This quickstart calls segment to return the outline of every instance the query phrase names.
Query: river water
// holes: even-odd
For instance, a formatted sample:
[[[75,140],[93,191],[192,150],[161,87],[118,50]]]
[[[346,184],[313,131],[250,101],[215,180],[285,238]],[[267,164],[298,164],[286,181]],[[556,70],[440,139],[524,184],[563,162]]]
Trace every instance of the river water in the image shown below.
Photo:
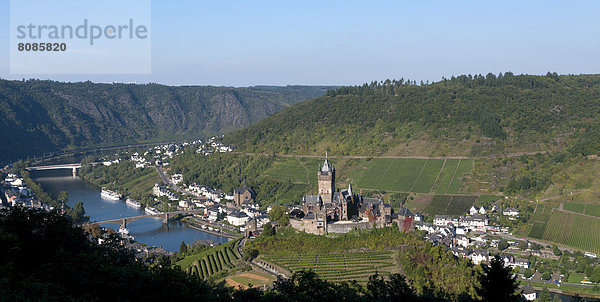
[[[144,211],[127,206],[124,201],[112,201],[100,198],[100,189],[86,183],[78,177],[73,177],[70,170],[50,170],[46,171],[36,171],[31,173],[32,178],[37,182],[49,193],[55,196],[61,191],[67,191],[69,195],[68,205],[72,206],[78,201],[82,201],[87,215],[91,222],[133,216],[144,215]],[[178,251],[182,241],[189,243],[195,240],[211,240],[218,243],[224,243],[229,240],[224,237],[218,236],[193,229],[178,221],[171,221],[164,225],[160,219],[152,218],[143,218],[130,223],[126,226],[136,241],[146,244],[164,248],[169,251]],[[119,224],[105,224],[101,226],[118,230]]]

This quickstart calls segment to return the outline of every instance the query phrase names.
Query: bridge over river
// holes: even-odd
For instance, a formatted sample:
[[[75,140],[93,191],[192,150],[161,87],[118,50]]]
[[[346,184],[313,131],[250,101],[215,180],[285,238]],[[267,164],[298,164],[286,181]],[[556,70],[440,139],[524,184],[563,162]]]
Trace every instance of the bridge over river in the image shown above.
[[[77,176],[77,169],[81,168],[83,166],[79,163],[75,163],[73,164],[63,164],[51,165],[35,166],[27,167],[26,170],[31,171],[54,170],[57,169],[71,169],[73,174],[73,176]]]
[[[140,219],[149,218],[161,218],[163,223],[168,223],[169,218],[177,215],[184,214],[182,215],[189,214],[194,214],[203,211],[203,209],[195,209],[193,210],[185,210],[166,212],[162,213],[142,215],[136,216],[113,219],[100,221],[90,222],[94,224],[116,223],[121,225],[121,227],[126,228],[128,224],[132,222]]]

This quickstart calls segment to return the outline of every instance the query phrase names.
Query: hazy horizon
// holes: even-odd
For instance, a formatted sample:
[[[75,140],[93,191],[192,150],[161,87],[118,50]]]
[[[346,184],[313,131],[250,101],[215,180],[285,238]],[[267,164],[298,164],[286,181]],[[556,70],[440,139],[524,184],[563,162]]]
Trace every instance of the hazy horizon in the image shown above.
[[[96,75],[29,75],[9,74],[9,51],[0,52],[0,78],[16,80],[34,78],[73,82],[86,81],[105,83],[115,82],[157,83],[176,86],[201,85],[244,87],[262,85],[359,85],[367,82],[401,78],[419,81],[437,81],[453,75],[498,73],[531,74],[542,75],[549,71],[561,74],[592,74],[600,72],[600,22],[596,15],[600,2],[590,1],[532,1],[528,2],[512,1],[497,3],[472,1],[456,2],[433,1],[424,3],[381,1],[365,3],[358,1],[335,1],[331,2],[301,1],[288,2],[260,1],[250,3],[204,2],[187,1],[169,2],[152,1],[151,75],[106,74]],[[0,26],[0,48],[9,49],[9,0],[0,0],[1,19],[4,26]],[[77,12],[65,10],[64,15],[72,18]]]

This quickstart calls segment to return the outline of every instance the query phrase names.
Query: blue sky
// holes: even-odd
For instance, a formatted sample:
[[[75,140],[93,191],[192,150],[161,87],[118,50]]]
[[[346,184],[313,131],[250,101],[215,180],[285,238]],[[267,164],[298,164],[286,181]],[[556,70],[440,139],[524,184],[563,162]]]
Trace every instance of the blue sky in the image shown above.
[[[397,78],[437,81],[443,76],[510,71],[514,73],[542,74],[553,71],[563,74],[600,73],[600,1],[341,1],[152,1],[152,72],[148,75],[14,75],[9,72],[9,0],[0,0],[0,77],[9,79],[38,78],[71,81],[91,80],[97,82],[123,81],[154,82],[172,85],[208,85],[231,86],[305,84],[352,85],[377,80]],[[71,15],[77,12],[66,10],[64,15]]]

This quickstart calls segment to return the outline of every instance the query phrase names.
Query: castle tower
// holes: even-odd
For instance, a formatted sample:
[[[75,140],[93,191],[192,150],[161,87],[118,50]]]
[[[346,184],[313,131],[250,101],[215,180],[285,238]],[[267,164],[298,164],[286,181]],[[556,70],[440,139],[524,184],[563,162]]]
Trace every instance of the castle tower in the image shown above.
[[[329,163],[326,155],[325,163],[319,168],[318,175],[318,196],[319,194],[324,202],[331,202],[333,197],[333,193],[335,192],[335,167]]]
[[[350,182],[347,190],[348,194],[348,197],[343,200],[341,200],[341,220],[350,220],[353,212],[352,209],[354,206],[354,196],[351,184]]]

